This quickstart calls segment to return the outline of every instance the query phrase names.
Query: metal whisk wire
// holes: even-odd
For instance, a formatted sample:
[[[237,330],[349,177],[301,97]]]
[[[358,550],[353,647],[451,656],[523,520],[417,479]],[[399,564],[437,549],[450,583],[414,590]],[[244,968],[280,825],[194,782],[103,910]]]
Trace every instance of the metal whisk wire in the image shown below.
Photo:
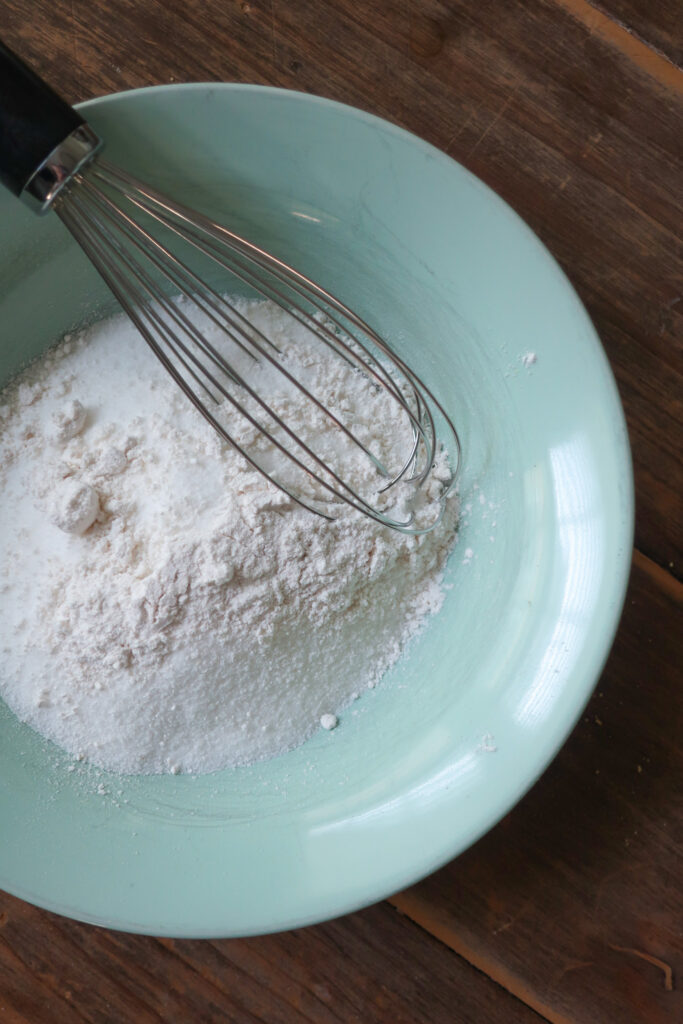
[[[55,210],[168,372],[222,439],[298,504],[329,519],[335,518],[335,504],[343,502],[380,523],[410,533],[425,533],[435,525],[404,509],[417,508],[410,500],[425,484],[434,498],[433,479],[444,499],[453,486],[461,457],[458,436],[448,415],[425,384],[361,317],[302,273],[214,221],[167,198],[129,174],[99,159],[103,141],[88,123],[0,41],[0,183],[40,215]],[[357,401],[374,400],[394,424],[395,435],[375,435],[364,417],[353,420],[351,401],[331,408],[338,366],[323,380],[323,367],[308,380],[303,362],[294,373],[286,352],[244,315],[257,308],[226,298],[227,292],[243,294],[245,285],[250,297],[259,296],[285,311],[306,336],[299,349],[307,359],[312,339],[361,375]],[[449,482],[442,483],[441,444],[448,450],[452,472]],[[217,268],[223,273],[222,284],[212,287]],[[436,421],[446,429],[437,439]],[[305,438],[295,427],[306,423]],[[196,271],[202,263],[210,268],[206,273]]]
[[[443,490],[444,500],[454,484],[460,457],[460,443],[454,425],[434,395],[409,367],[369,325],[337,298],[280,260],[208,218],[168,199],[127,173],[98,159],[73,177],[52,206],[93,263],[161,363],[218,434],[296,503],[331,520],[335,502],[343,501],[383,525],[411,534],[427,533],[439,520],[417,527],[413,514],[399,520],[361,495],[341,473],[304,441],[249,383],[242,372],[212,344],[182,307],[188,303],[249,357],[272,367],[368,458],[382,481],[375,493],[385,494],[400,482],[409,483],[418,491],[428,478],[438,449],[434,412],[438,411],[451,441],[452,475]],[[154,232],[154,224],[258,294],[276,304],[332,352],[366,376],[374,388],[383,390],[401,408],[413,438],[401,465],[392,472],[338,415],[284,365],[277,346]],[[310,498],[277,475],[244,446],[210,410],[224,400],[287,460],[329,496]]]

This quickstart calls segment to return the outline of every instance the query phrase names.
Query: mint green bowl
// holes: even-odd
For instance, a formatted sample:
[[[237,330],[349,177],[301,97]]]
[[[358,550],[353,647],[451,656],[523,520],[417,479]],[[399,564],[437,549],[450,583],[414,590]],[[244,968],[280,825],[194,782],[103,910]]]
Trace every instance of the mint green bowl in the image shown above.
[[[364,112],[306,95],[240,85],[189,85],[141,90],[86,103],[82,111],[107,140],[107,157],[231,225],[311,274],[381,329],[438,393],[461,431],[463,526],[446,574],[450,587],[443,609],[377,690],[367,692],[332,733],[322,732],[296,751],[257,766],[200,777],[116,777],[81,767],[69,773],[67,756],[32,732],[0,704],[0,886],[34,903],[85,921],[127,930],[178,936],[235,936],[279,930],[326,919],[371,903],[427,874],[469,846],[511,808],[543,771],[571,730],[599,676],[619,619],[630,564],[633,518],[632,478],[625,422],[609,366],[584,308],[551,256],[510,208],[462,167],[417,138]],[[65,331],[114,308],[98,278],[53,216],[39,221],[8,195],[1,195],[0,380]],[[530,351],[538,358],[528,367],[521,358]]]

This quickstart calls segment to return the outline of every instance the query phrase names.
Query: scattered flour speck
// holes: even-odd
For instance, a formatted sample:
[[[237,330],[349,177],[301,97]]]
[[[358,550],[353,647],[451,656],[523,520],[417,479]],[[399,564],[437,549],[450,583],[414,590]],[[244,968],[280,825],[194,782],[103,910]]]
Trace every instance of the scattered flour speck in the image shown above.
[[[479,747],[482,752],[489,753],[497,752],[497,747],[495,743],[495,737],[490,733],[483,734]]]

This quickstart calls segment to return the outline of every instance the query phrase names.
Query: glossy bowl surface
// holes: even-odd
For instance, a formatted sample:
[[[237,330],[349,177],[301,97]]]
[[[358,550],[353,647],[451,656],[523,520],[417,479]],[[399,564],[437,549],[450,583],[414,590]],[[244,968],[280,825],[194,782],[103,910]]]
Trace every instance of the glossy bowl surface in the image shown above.
[[[633,524],[632,478],[626,428],[613,378],[597,336],[577,296],[549,253],[511,209],[465,169],[418,138],[361,111],[303,94],[241,85],[182,85],[141,90],[91,101],[80,109],[107,141],[107,157],[191,205],[201,208],[308,272],[378,327],[435,389],[461,431],[464,452],[461,533],[447,570],[450,587],[444,607],[378,689],[366,693],[333,733],[322,731],[299,749],[267,763],[202,777],[117,777],[81,768],[69,774],[67,756],[23,726],[0,704],[0,886],[30,901],[85,921],[128,930],[179,936],[236,936],[277,930],[332,917],[375,901],[427,874],[466,848],[508,811],[544,770],[575,723],[599,676],[618,622],[629,571]],[[112,309],[96,274],[53,216],[38,220],[7,194],[0,196],[0,380],[64,332]]]

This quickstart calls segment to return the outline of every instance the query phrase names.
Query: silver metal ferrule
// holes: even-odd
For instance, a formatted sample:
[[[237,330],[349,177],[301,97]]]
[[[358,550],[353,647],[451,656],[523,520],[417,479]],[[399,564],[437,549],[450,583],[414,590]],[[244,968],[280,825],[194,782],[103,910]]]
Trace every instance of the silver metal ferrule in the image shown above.
[[[21,198],[34,212],[41,214],[47,212],[60,192],[69,182],[78,171],[91,161],[103,143],[99,137],[87,123],[83,123],[70,134],[56,147],[36,170],[22,191]]]

